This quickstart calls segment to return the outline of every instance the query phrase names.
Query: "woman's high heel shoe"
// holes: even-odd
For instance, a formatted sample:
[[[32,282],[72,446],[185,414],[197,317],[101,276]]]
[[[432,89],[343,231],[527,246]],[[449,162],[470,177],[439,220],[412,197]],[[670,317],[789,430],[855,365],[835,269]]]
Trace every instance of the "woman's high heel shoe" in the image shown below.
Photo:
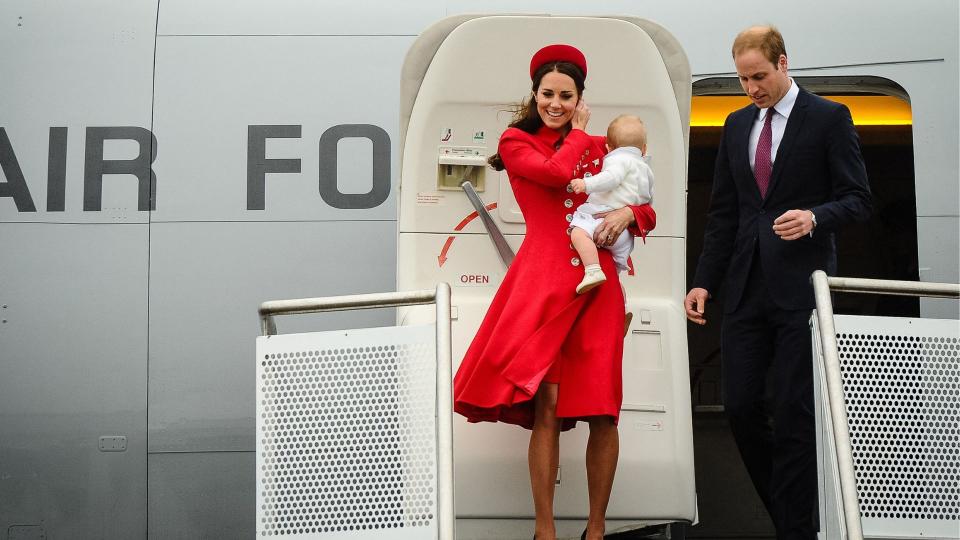
[[[586,538],[586,530],[585,528],[581,535],[580,539],[583,540],[587,539]]]

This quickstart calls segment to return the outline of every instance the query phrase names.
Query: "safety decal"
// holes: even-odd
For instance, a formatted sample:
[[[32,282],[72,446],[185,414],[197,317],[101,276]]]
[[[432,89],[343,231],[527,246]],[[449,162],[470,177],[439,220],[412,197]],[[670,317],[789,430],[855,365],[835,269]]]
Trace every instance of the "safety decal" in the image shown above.
[[[436,192],[418,192],[416,196],[416,204],[420,206],[437,206],[443,204],[445,197],[444,193]]]
[[[639,431],[663,431],[664,427],[663,421],[658,420],[656,421],[641,421],[635,421],[635,429]]]
[[[455,238],[454,236],[448,236],[438,257],[438,261],[439,267],[442,267],[448,259],[447,254]],[[465,226],[478,217],[478,212],[474,211],[463,219],[454,229],[454,231],[462,231]],[[496,202],[486,205],[485,207],[487,211],[491,211],[497,207],[497,203]]]

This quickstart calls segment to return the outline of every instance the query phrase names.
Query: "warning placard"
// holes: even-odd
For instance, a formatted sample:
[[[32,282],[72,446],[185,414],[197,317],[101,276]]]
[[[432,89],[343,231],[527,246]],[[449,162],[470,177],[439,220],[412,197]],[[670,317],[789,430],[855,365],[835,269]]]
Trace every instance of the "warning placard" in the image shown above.
[[[445,195],[440,192],[418,192],[416,198],[416,205],[433,206],[441,205],[444,203]]]

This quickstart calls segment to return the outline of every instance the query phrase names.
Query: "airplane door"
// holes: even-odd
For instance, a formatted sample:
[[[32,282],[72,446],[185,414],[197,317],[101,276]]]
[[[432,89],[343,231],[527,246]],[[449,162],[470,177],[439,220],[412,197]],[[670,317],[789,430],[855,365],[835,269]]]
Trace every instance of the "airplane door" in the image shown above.
[[[626,339],[623,358],[624,398],[620,420],[621,454],[608,513],[610,521],[694,520],[696,511],[685,318],[683,314],[686,170],[690,96],[690,66],[676,40],[660,26],[635,18],[522,16],[463,16],[444,20],[427,30],[413,45],[404,64],[401,99],[402,154],[398,252],[398,290],[429,288],[444,280],[453,286],[453,363],[461,360],[506,270],[458,182],[465,175],[472,180],[495,221],[515,251],[522,245],[525,226],[505,174],[484,166],[485,159],[497,150],[498,139],[513,115],[507,110],[530,92],[528,62],[533,53],[548,43],[568,43],[581,49],[590,63],[585,96],[592,110],[589,132],[602,134],[613,117],[625,113],[639,115],[648,127],[648,152],[655,177],[655,206],[659,223],[645,243],[638,240],[632,255],[633,269],[620,275],[634,319]],[[457,515],[483,519],[532,518],[526,455],[529,432],[509,424],[468,424],[457,415],[454,428]],[[584,425],[561,436],[561,458],[555,505],[557,519],[584,519],[588,506],[583,454],[589,429]],[[428,308],[415,308],[401,312],[402,321],[412,325],[433,317]]]

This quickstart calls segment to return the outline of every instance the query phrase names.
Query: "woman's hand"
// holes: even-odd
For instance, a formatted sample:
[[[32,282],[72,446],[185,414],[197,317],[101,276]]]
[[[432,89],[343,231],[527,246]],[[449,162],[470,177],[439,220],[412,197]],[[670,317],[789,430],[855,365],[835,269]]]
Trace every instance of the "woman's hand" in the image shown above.
[[[595,218],[602,218],[603,222],[597,226],[594,236],[594,240],[597,246],[604,247],[611,246],[625,229],[635,222],[635,215],[630,207],[623,207],[612,211],[595,214]]]
[[[590,117],[590,110],[582,96],[575,109],[571,122],[571,127],[580,130],[585,131]]]

